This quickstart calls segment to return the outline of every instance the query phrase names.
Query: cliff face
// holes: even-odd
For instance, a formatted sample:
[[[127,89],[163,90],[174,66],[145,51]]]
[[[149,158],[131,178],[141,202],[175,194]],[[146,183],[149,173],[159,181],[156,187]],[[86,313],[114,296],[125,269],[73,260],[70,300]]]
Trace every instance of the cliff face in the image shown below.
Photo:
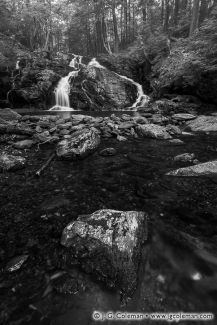
[[[189,94],[194,95],[206,102],[217,104],[216,90],[217,88],[217,62],[216,58],[217,52],[217,10],[215,10],[212,16],[200,29],[193,37],[184,40],[180,39],[173,47],[169,56],[164,61],[158,71],[158,88],[160,91],[160,95],[167,93]]]

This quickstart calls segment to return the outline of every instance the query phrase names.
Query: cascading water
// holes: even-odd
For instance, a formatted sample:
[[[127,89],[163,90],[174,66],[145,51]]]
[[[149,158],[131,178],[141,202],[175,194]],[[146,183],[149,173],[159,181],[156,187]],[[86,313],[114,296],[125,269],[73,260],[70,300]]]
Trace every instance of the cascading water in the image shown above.
[[[143,90],[142,85],[141,85],[130,78],[129,78],[125,76],[119,75],[120,74],[113,72],[119,77],[128,81],[137,87],[137,98],[135,102],[132,106],[132,108],[135,108],[139,106],[143,106],[147,103],[148,103],[150,99],[149,96],[145,95]],[[96,59],[97,58],[93,58],[88,65],[88,67],[94,67],[103,69],[107,69],[99,63]]]
[[[78,75],[80,66],[82,63],[82,56],[76,55],[74,55],[74,57],[71,61],[69,65],[71,67],[77,70],[71,71],[68,75],[62,78],[59,82],[55,91],[55,106],[53,106],[50,110],[50,111],[54,111],[58,110],[65,111],[74,110],[74,109],[70,107],[69,92],[70,94],[70,82],[71,78],[76,78]]]
[[[83,56],[73,54],[74,57],[72,59],[69,64],[69,66],[75,69],[79,69],[79,67],[82,63],[82,60]]]

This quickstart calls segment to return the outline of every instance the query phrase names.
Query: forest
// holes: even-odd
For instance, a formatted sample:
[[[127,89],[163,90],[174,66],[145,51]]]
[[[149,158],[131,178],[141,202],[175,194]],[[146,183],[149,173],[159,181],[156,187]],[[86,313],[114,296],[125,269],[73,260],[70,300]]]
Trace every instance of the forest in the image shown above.
[[[48,49],[54,54],[60,51],[64,53],[76,53],[82,55],[96,56],[101,53],[116,53],[120,50],[125,49],[136,41],[145,43],[149,38],[162,34],[168,35],[168,39],[183,37],[189,37],[200,27],[204,20],[209,17],[216,2],[215,0],[134,0],[94,0],[90,1],[86,0],[80,0],[76,1],[70,0],[2,0],[0,6],[1,17],[0,28],[0,32],[4,33],[22,44],[32,51],[43,49]]]

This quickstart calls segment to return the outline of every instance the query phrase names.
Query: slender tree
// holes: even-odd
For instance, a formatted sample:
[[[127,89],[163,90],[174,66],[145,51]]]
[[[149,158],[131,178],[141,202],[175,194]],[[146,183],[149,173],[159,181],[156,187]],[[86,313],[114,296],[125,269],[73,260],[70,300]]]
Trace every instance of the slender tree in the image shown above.
[[[198,28],[199,12],[200,6],[200,0],[194,0],[193,3],[193,8],[191,21],[190,30],[190,34],[189,34],[190,36],[193,35],[194,31]]]

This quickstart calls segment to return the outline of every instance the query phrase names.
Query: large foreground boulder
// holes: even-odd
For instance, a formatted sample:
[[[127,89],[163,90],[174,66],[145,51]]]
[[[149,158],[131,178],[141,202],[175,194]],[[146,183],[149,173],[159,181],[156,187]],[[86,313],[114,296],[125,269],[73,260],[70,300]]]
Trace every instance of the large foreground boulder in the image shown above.
[[[94,128],[89,128],[91,129],[84,129],[76,132],[68,139],[66,139],[58,143],[56,151],[58,157],[62,159],[70,160],[81,159],[85,157],[90,154],[96,150],[100,143],[100,136],[98,131]]]
[[[217,117],[215,116],[207,116],[201,115],[194,120],[186,123],[186,130],[197,132],[217,132]]]
[[[178,169],[167,173],[167,175],[172,176],[201,176],[212,175],[217,174],[217,161],[208,161],[210,162],[203,163],[188,167],[184,168],[180,168]]]
[[[26,161],[27,160],[23,157],[19,156],[9,155],[5,153],[3,153],[0,157],[0,172],[9,171],[13,171],[24,168]]]
[[[168,133],[166,128],[165,127],[154,124],[147,124],[143,125],[139,125],[137,128],[137,132],[140,136],[145,137],[157,139],[161,139],[165,140],[168,139],[172,139],[172,136]]]
[[[77,259],[82,268],[87,272],[93,274],[105,282],[110,286],[116,286],[127,294],[131,294],[135,289],[137,281],[137,273],[141,247],[142,243],[147,239],[147,215],[143,212],[131,211],[127,212],[112,210],[99,210],[92,214],[80,217],[75,221],[69,223],[63,231],[61,240],[61,244],[68,248],[68,261],[72,263],[74,259]]]

